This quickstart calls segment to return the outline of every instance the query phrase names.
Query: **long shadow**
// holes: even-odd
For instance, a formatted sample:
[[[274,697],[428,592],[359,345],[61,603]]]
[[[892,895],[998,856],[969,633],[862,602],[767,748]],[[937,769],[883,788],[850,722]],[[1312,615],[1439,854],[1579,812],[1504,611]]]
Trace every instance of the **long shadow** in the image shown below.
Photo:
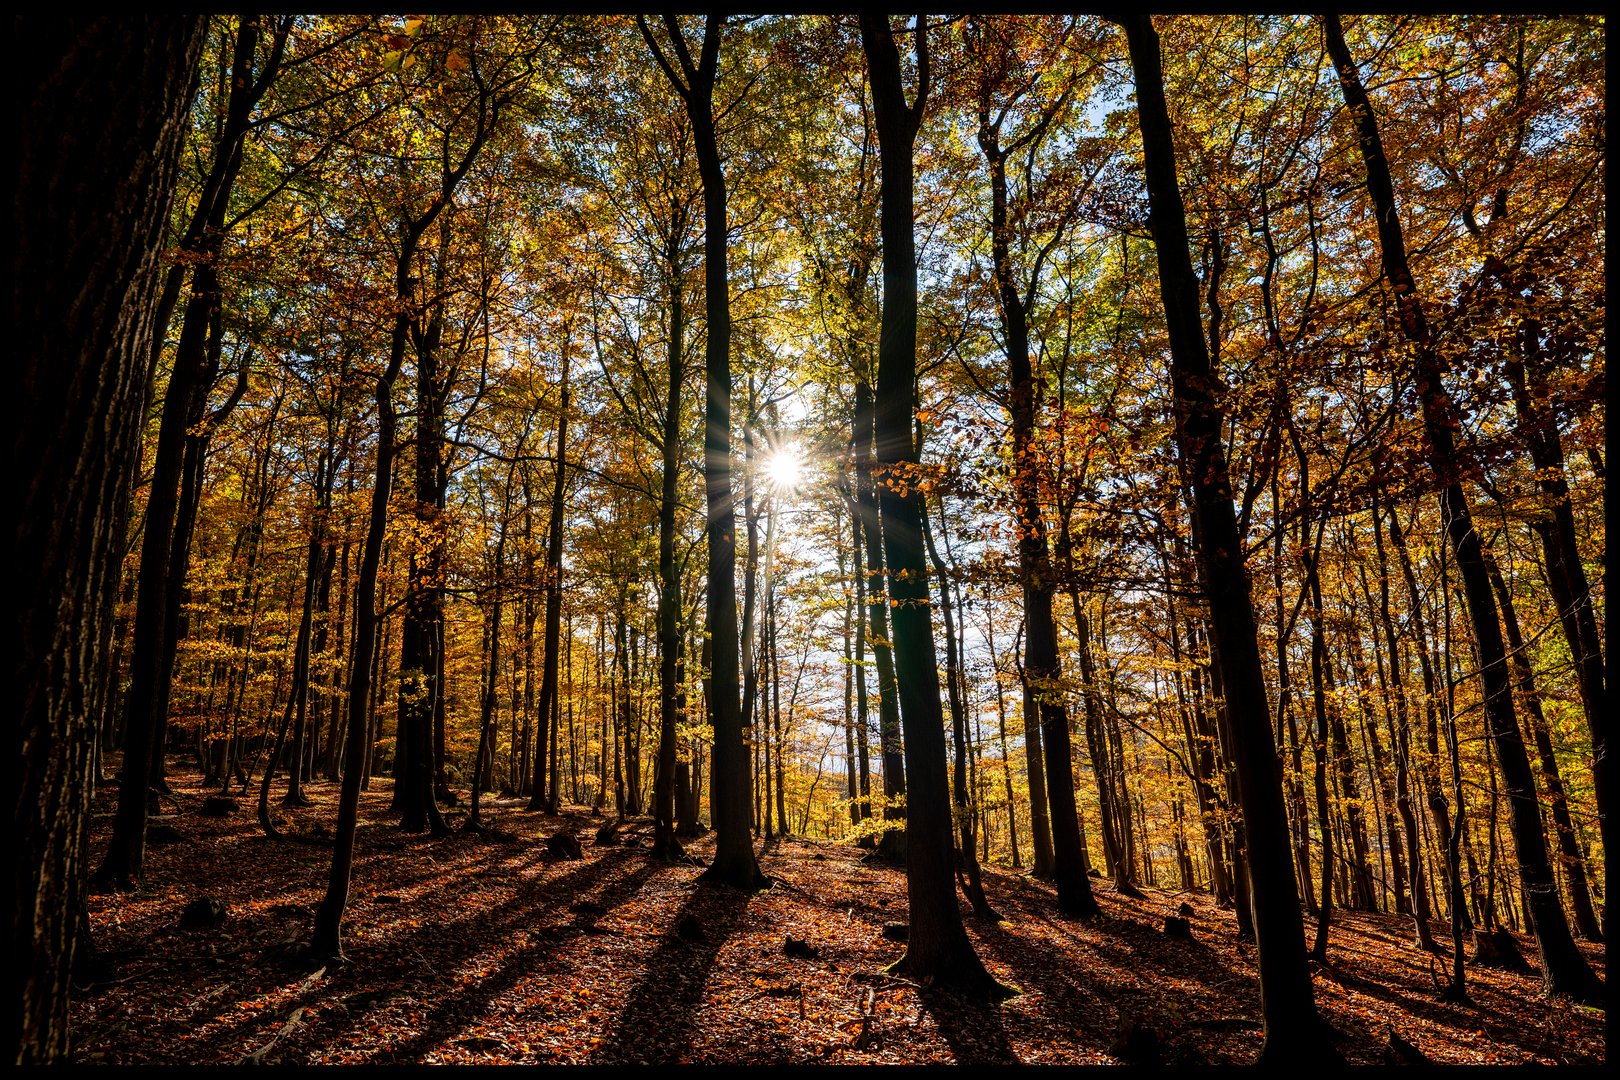
[[[1414,1018],[1445,1031],[1458,1042],[1469,1042],[1477,1030],[1493,1041],[1516,1047],[1529,1054],[1547,1053],[1545,1035],[1536,1026],[1517,1023],[1511,1014],[1493,1012],[1484,998],[1485,993],[1497,994],[1493,987],[1483,992],[1478,988],[1470,988],[1474,996],[1466,1006],[1441,1002],[1436,995],[1417,991],[1402,993],[1402,989],[1362,977],[1350,971],[1337,970],[1329,977],[1344,986],[1394,1006]],[[1380,1034],[1374,1029],[1366,1036],[1376,1041]]]
[[[949,1046],[957,1065],[1016,1065],[1022,1063],[1013,1049],[1003,1024],[1000,1010],[996,1005],[966,998],[956,994],[931,988],[922,990],[919,995],[923,1006],[933,1017],[942,1036]]]
[[[734,931],[748,905],[751,895],[726,886],[705,884],[698,887],[671,924],[674,929],[688,925],[694,919],[702,932],[685,937],[676,932],[669,933],[647,962],[644,977],[631,994],[619,1016],[617,1025],[591,1055],[591,1064],[617,1063],[677,1064],[696,1028],[695,1013],[718,953]]]
[[[1054,1024],[1071,1030],[1077,1042],[1098,1052],[1110,1053],[1121,1023],[1139,1019],[1158,1029],[1172,1060],[1186,1056],[1185,1047],[1207,1043],[1216,1031],[1250,1031],[1249,1013],[1258,1014],[1258,994],[1253,973],[1230,963],[1201,939],[1171,940],[1146,920],[1157,916],[1145,910],[1077,923],[1055,916],[1050,895],[1020,882],[1010,882],[997,892],[994,903],[1017,922],[1039,923],[1046,932],[1067,939],[1076,954],[1089,957],[1092,962],[1054,963],[1035,938],[975,922],[975,939],[982,955],[1008,969],[1012,983],[1039,996],[1037,1010],[1003,1014],[1015,1037],[1041,1041],[1043,1027]],[[1177,986],[1173,998],[1179,1019],[1161,1015],[1164,996],[1153,988],[1166,982]],[[1245,1003],[1233,1017],[1232,1000]]]
[[[321,1041],[334,1045],[365,1023],[372,1006],[412,993],[412,987],[486,949],[488,938],[524,931],[537,931],[535,939],[506,960],[500,969],[440,1000],[410,1042],[383,1048],[372,1059],[414,1060],[403,1056],[436,1048],[477,1015],[474,1009],[488,1004],[522,977],[546,969],[560,944],[583,930],[578,926],[543,925],[542,918],[585,892],[578,887],[596,883],[624,864],[635,863],[632,870],[602,890],[604,909],[623,902],[659,869],[635,860],[630,852],[614,851],[595,861],[578,863],[562,874],[524,882],[509,899],[489,909],[471,911],[458,918],[434,921],[384,943],[354,938],[352,922],[346,933],[350,962],[285,1004],[285,1009],[342,999],[352,1006],[349,1017],[321,1025]],[[242,991],[213,1001],[208,1012],[192,1016],[193,1025],[231,1013],[236,1002],[259,993],[245,983]],[[364,995],[345,998],[345,991],[354,983],[373,985],[380,982],[400,990],[398,995]],[[259,964],[252,981],[290,982],[300,977],[267,970]],[[217,1034],[216,1042],[258,1025],[249,1017]],[[443,910],[443,901],[434,903],[432,890],[414,902],[429,910]]]
[[[416,1062],[425,1054],[451,1040],[470,1023],[487,1014],[492,1004],[521,980],[540,971],[558,970],[555,954],[558,944],[585,930],[580,923],[572,926],[549,926],[540,928],[535,938],[506,960],[497,971],[440,999],[421,1021],[419,1031],[410,1039],[387,1049],[385,1058],[375,1062]],[[658,868],[643,862],[598,895],[613,902],[602,906],[611,907],[631,897]]]

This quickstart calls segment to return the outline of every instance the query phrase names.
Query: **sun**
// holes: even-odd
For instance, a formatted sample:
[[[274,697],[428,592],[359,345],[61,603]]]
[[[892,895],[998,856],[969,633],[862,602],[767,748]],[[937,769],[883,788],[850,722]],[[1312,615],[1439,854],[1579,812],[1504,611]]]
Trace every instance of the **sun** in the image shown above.
[[[776,447],[764,463],[764,475],[772,490],[784,494],[793,492],[804,482],[806,470],[801,450],[796,443],[786,443]]]

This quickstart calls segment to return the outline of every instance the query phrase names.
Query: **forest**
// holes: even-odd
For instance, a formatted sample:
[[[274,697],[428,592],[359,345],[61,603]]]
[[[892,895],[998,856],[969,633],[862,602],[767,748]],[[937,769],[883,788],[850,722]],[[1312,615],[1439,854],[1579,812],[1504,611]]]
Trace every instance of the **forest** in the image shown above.
[[[495,1063],[1600,1064],[1606,1058],[1605,25],[1598,15],[1148,15],[18,15],[10,521],[15,826],[8,1059],[18,1064]]]

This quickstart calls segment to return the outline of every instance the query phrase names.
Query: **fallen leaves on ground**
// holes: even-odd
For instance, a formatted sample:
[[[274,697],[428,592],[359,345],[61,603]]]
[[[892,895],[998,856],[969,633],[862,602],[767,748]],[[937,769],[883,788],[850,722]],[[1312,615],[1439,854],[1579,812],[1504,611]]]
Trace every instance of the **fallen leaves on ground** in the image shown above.
[[[205,790],[182,772],[160,822],[181,828],[187,840],[148,848],[144,890],[89,898],[94,941],[117,965],[102,983],[76,991],[72,1007],[74,1061],[86,1064],[722,1063],[781,1064],[968,1063],[1111,1064],[1144,1044],[1168,1064],[1251,1062],[1261,1045],[1254,949],[1236,937],[1233,915],[1202,894],[1145,889],[1143,900],[1124,898],[1093,878],[1104,916],[1079,922],[1058,917],[1052,887],[1004,869],[985,868],[986,891],[1006,921],[992,926],[962,915],[990,973],[1020,993],[994,1006],[924,989],[884,972],[906,947],[883,936],[884,925],[906,919],[904,871],[866,862],[853,846],[795,838],[762,843],[759,862],[774,886],[755,895],[697,883],[698,865],[650,861],[647,820],[627,820],[620,847],[589,843],[601,820],[576,807],[556,817],[525,812],[521,799],[485,799],[484,822],[517,838],[460,833],[437,840],[396,830],[386,780],[363,795],[343,966],[312,973],[297,961],[327,880],[329,848],[262,837],[247,799],[231,819],[198,816]],[[1414,947],[1407,917],[1337,912],[1328,967],[1314,972],[1316,998],[1350,1063],[1385,1063],[1392,1031],[1436,1064],[1601,1064],[1605,1056],[1603,1013],[1541,996],[1538,977],[1470,967],[1468,1004],[1440,1002],[1429,957]],[[180,929],[181,910],[205,895],[229,908],[218,926]],[[293,813],[309,825],[332,818],[336,785],[308,786],[315,805]],[[580,861],[551,857],[542,837],[572,830],[584,843]],[[105,843],[113,791],[97,793],[92,852]],[[1161,929],[1184,901],[1192,907],[1190,940],[1167,937]],[[712,836],[686,842],[698,860],[712,853]],[[810,945],[814,957],[783,952],[787,937]],[[1601,973],[1602,948],[1585,947]]]

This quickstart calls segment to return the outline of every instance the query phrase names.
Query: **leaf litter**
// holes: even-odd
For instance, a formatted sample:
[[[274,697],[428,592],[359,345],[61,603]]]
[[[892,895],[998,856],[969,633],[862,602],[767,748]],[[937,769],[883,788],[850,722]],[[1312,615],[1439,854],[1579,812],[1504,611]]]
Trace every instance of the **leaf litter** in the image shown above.
[[[628,818],[619,834],[635,845],[594,846],[589,840],[603,820],[575,807],[556,817],[526,812],[520,799],[485,799],[485,823],[516,839],[459,833],[437,840],[396,830],[385,783],[363,795],[343,966],[312,972],[297,962],[327,880],[326,848],[265,839],[247,808],[224,820],[196,813],[208,792],[182,772],[165,824],[182,829],[188,840],[149,848],[143,890],[88,898],[94,942],[115,964],[104,981],[73,992],[73,1061],[84,1064],[813,1064],[1103,1064],[1145,1060],[1178,1065],[1252,1062],[1261,1044],[1254,947],[1236,937],[1234,915],[1207,895],[1145,888],[1138,901],[1092,879],[1104,915],[1082,922],[1058,917],[1052,886],[1004,869],[985,867],[986,891],[1006,921],[988,926],[960,905],[969,934],[992,975],[1020,992],[997,1005],[964,1000],[886,974],[906,946],[883,933],[906,915],[904,870],[867,861],[850,845],[783,837],[755,845],[772,888],[753,894],[697,883],[698,865],[650,860],[648,819]],[[1601,1064],[1606,1057],[1603,1013],[1540,995],[1539,976],[1469,966],[1469,1003],[1440,1001],[1429,956],[1415,948],[1407,916],[1336,911],[1327,968],[1312,969],[1317,1001],[1347,1062],[1384,1065],[1407,1047],[1440,1064]],[[203,897],[222,902],[226,915],[214,926],[180,929],[181,911]],[[333,815],[336,785],[314,784],[301,818],[313,824]],[[580,860],[554,858],[543,840],[562,830],[582,839]],[[113,789],[97,793],[91,852],[106,840]],[[1162,932],[1186,903],[1191,939]],[[712,834],[685,843],[697,861],[712,853]],[[1602,947],[1581,946],[1601,974]],[[1517,934],[1522,952],[1534,958],[1534,941]]]

